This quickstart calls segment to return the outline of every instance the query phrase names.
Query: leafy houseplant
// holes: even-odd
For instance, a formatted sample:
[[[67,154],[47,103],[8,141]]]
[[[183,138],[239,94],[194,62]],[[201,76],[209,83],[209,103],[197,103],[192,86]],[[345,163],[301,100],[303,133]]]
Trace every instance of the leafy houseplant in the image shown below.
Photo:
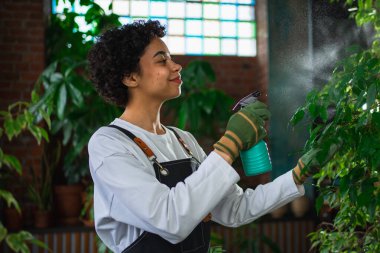
[[[317,231],[310,234],[313,248],[318,249],[318,252],[380,252],[380,109],[380,1],[354,1],[346,0],[347,7],[354,11],[352,15],[359,26],[368,23],[374,25],[375,39],[370,48],[355,51],[338,65],[334,71],[330,80],[320,91],[313,91],[308,94],[305,105],[299,108],[293,116],[291,122],[295,125],[303,119],[305,114],[308,114],[310,121],[320,123],[316,125],[310,124],[310,137],[305,146],[306,150],[316,146],[321,149],[318,158],[323,160],[330,146],[340,140],[344,141],[333,160],[314,175],[319,196],[316,200],[316,208],[318,212],[325,203],[337,211],[331,223],[324,222]],[[335,110],[335,116],[332,120],[328,121],[330,108]]]
[[[7,111],[0,111],[1,120],[2,124],[0,128],[0,137],[7,137],[9,141],[18,136],[23,132],[26,131],[32,134],[40,145],[42,139],[48,140],[47,132],[36,123],[36,117],[31,113],[30,108],[37,98],[36,94],[32,93],[32,101],[30,102],[19,101],[9,105]],[[4,241],[13,251],[18,252],[26,253],[30,252],[27,244],[31,243],[43,248],[47,249],[47,246],[40,241],[34,238],[33,235],[26,231],[20,231],[16,233],[9,233],[6,227],[0,222],[0,243]],[[16,174],[21,175],[22,173],[22,167],[18,158],[14,156],[5,153],[1,147],[0,149],[0,176],[1,180],[4,176]],[[6,202],[7,207],[14,207],[21,214],[21,210],[19,204],[11,192],[7,190],[4,186],[0,184],[0,199]],[[38,111],[38,115],[45,119],[48,124],[49,120],[45,111]]]
[[[89,184],[89,177],[88,160],[86,146],[92,134],[96,129],[112,120],[120,113],[119,109],[103,102],[94,89],[89,80],[87,73],[87,53],[93,43],[94,37],[100,33],[102,29],[120,25],[117,14],[106,15],[104,10],[92,0],[81,0],[79,4],[88,10],[84,13],[78,13],[65,8],[62,13],[51,14],[46,35],[48,49],[47,56],[49,64],[40,76],[34,88],[34,92],[39,95],[39,99],[32,109],[36,111],[41,110],[47,111],[51,120],[51,128],[49,132],[51,143],[45,154],[47,161],[59,161],[52,163],[48,163],[46,167],[54,167],[54,203],[59,222],[66,225],[78,223],[81,207],[81,200],[80,196],[83,189],[83,184]],[[86,23],[92,27],[87,31],[81,31],[77,22],[78,18],[83,18]],[[65,2],[74,5],[74,1],[63,1]]]
[[[46,37],[48,50],[47,55],[49,65],[43,72],[35,87],[36,92],[42,96],[35,108],[44,108],[50,112],[52,129],[49,133],[52,140],[62,147],[60,163],[63,167],[65,182],[59,182],[71,184],[79,183],[84,177],[88,176],[88,169],[85,149],[89,139],[94,130],[113,119],[119,112],[118,108],[106,104],[99,97],[90,82],[86,72],[87,66],[86,56],[95,38],[103,29],[119,25],[118,16],[114,14],[106,15],[104,10],[92,0],[80,0],[80,6],[88,8],[86,13],[79,13],[66,9],[61,13],[52,14],[49,21]],[[92,27],[89,31],[81,31],[77,19],[83,17],[86,23]],[[70,2],[72,6],[75,1],[63,1]],[[57,178],[61,176],[58,171]]]
[[[44,228],[48,227],[52,225],[52,219],[53,197],[53,179],[54,169],[58,162],[58,155],[60,151],[59,147],[55,149],[57,152],[55,157],[53,156],[54,161],[48,161],[46,156],[47,150],[43,153],[41,165],[41,170],[39,171],[32,167],[30,168],[31,182],[27,184],[29,197],[34,204],[36,204],[37,208],[34,214],[34,226],[37,228]],[[44,149],[50,148],[49,143],[45,143]]]

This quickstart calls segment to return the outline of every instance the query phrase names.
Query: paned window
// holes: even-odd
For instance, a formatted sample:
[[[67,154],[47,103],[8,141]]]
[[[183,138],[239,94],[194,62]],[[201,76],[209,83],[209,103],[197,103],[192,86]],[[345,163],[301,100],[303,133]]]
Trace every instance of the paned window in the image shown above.
[[[189,0],[185,1],[161,0],[141,0],[137,1],[127,0],[99,0],[94,1],[101,6],[104,10],[108,10],[109,5],[112,3],[112,12],[120,16],[120,22],[124,24],[140,19],[149,19],[158,20],[167,27],[167,35],[163,39],[167,44],[172,54],[193,55],[215,55],[256,56],[257,52],[255,8],[255,0]],[[57,6],[53,0],[53,12],[62,12],[64,8],[72,8],[79,13],[86,13],[86,8],[79,6],[78,1],[71,7],[69,3],[65,5],[61,0]],[[82,30],[90,29],[86,24],[83,17],[78,17],[77,22]]]

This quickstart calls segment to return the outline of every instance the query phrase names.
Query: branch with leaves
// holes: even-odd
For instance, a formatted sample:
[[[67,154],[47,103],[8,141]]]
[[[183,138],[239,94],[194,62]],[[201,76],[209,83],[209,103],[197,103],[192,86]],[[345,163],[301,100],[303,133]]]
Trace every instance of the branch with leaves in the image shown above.
[[[317,213],[325,203],[338,212],[329,226],[322,226],[316,231],[310,234],[313,248],[318,249],[318,252],[380,252],[380,222],[380,189],[379,185],[380,177],[380,43],[380,1],[366,0],[353,1],[347,0],[346,4],[359,26],[368,23],[373,25],[375,32],[374,41],[369,49],[351,48],[351,55],[340,62],[335,69],[329,82],[319,91],[312,91],[307,96],[305,104],[296,111],[291,120],[292,125],[298,125],[307,115],[310,136],[305,146],[305,151],[317,147],[321,149],[319,159],[323,160],[330,146],[340,140],[344,140],[334,159],[321,169],[314,177],[319,194],[316,203]],[[333,108],[335,115],[334,119],[329,119],[329,113]],[[324,141],[316,141],[320,138]]]
[[[48,115],[45,110],[40,110],[35,113],[32,112],[31,109],[33,102],[18,101],[8,106],[7,111],[0,111],[0,115],[2,124],[0,127],[0,138],[6,137],[8,141],[11,141],[23,132],[28,132],[32,134],[40,146],[42,140],[49,141],[47,131],[37,123],[40,117],[45,118],[45,122],[50,122]],[[34,238],[33,235],[26,231],[21,231],[17,233],[9,233],[0,221],[0,242],[5,241],[10,248],[15,252],[20,252],[25,253],[30,252],[27,244],[31,243],[43,248],[47,249],[47,246],[40,241]],[[21,175],[23,171],[21,164],[18,158],[5,152],[0,146],[0,172],[1,178],[14,173]],[[20,214],[21,210],[19,204],[11,192],[0,186],[0,199],[4,200],[8,208],[9,207],[14,207]]]

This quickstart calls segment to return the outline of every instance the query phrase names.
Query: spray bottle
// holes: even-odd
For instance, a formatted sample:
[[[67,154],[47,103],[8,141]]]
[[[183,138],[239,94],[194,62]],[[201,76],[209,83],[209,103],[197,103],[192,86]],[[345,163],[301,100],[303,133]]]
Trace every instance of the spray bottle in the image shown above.
[[[260,140],[256,145],[247,150],[240,151],[240,156],[242,161],[244,173],[248,176],[252,176],[257,175],[271,171],[272,166],[267,146],[266,141]],[[261,95],[259,91],[255,91],[239,100],[235,105],[232,110],[235,112],[248,105],[257,101],[259,96]]]

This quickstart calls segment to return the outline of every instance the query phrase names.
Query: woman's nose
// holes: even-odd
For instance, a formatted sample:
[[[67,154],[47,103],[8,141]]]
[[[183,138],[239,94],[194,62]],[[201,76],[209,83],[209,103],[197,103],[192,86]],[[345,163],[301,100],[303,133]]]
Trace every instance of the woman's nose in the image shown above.
[[[172,68],[174,72],[180,72],[182,70],[182,66],[179,64],[173,61],[172,60],[173,66]]]

